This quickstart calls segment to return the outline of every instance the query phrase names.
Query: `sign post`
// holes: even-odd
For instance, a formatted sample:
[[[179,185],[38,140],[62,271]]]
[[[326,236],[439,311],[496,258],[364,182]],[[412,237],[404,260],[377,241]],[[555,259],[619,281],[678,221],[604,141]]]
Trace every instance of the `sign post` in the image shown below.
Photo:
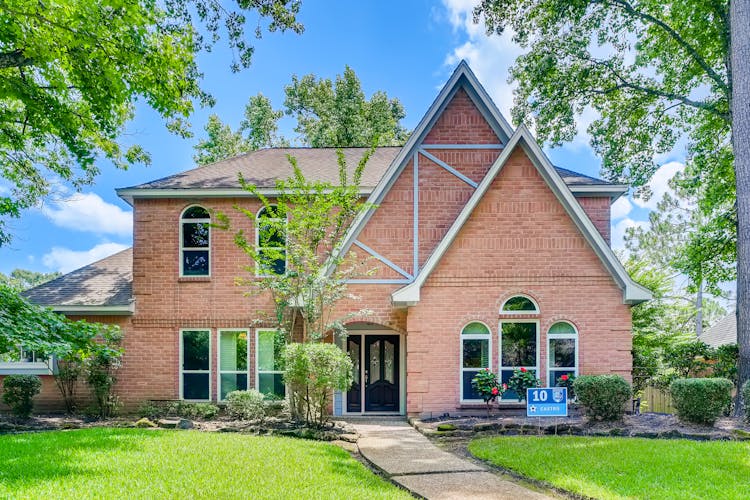
[[[526,411],[527,417],[564,417],[568,416],[567,400],[567,388],[563,387],[556,387],[552,388],[531,388],[527,389],[526,402],[527,402]]]

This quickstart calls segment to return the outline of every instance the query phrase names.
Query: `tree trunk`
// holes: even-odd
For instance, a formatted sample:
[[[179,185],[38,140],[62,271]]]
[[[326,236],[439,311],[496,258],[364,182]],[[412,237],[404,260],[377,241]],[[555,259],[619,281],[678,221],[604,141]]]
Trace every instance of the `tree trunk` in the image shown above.
[[[696,300],[696,337],[699,338],[702,336],[703,330],[703,280],[701,279],[698,284],[698,288]]]
[[[739,387],[750,379],[750,0],[730,0],[731,56],[732,75],[731,88],[732,144],[734,156],[736,179],[737,217],[738,221],[737,236],[737,337],[739,348]],[[736,415],[740,415],[742,410],[741,404],[737,404],[735,410]],[[737,403],[741,403],[740,395]]]

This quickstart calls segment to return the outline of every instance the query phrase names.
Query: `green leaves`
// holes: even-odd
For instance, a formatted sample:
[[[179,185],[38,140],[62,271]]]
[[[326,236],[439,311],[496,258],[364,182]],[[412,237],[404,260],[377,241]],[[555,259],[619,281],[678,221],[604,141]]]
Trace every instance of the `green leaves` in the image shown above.
[[[7,219],[20,216],[21,210],[34,206],[50,192],[52,182],[60,180],[77,188],[92,182],[99,171],[98,162],[109,159],[117,168],[150,163],[150,156],[137,145],[125,149],[118,140],[138,101],[144,102],[163,118],[169,130],[184,136],[190,135],[186,122],[195,104],[210,105],[214,99],[200,88],[201,75],[196,62],[196,54],[211,47],[224,34],[236,56],[233,68],[247,67],[251,62],[252,46],[245,41],[246,22],[258,26],[256,36],[260,37],[263,19],[268,21],[266,29],[272,31],[289,29],[300,34],[304,27],[295,19],[301,5],[299,0],[237,0],[234,11],[228,4],[209,0],[168,0],[164,2],[107,0],[95,2],[72,0],[53,0],[42,3],[25,0],[6,0],[0,10],[0,175],[12,194],[0,198],[0,245],[8,242]],[[248,21],[245,13],[255,11],[261,18]]]

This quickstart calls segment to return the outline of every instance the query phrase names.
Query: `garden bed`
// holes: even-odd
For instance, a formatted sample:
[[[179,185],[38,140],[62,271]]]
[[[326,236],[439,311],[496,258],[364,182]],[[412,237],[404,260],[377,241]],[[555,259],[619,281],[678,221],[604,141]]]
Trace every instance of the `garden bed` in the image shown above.
[[[675,415],[648,413],[639,415],[627,415],[619,422],[594,422],[583,416],[577,416],[554,418],[530,418],[518,416],[445,418],[422,420],[413,419],[411,423],[418,430],[429,437],[445,439],[467,439],[475,436],[488,435],[569,435],[592,436],[620,436],[650,438],[681,438],[697,440],[750,440],[750,426],[739,418],[721,418],[712,426],[705,426],[680,422]]]

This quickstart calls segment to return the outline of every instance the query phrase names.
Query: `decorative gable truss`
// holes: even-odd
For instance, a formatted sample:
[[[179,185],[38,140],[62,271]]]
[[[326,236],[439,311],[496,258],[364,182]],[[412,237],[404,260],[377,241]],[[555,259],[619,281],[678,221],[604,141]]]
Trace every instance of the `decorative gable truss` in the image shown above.
[[[401,276],[397,279],[354,279],[349,282],[356,283],[383,284],[407,284],[412,282],[419,273],[420,263],[427,255],[422,255],[420,260],[420,215],[419,210],[420,156],[427,159],[473,189],[477,189],[478,183],[453,166],[437,157],[437,151],[466,150],[491,150],[499,152],[504,148],[503,143],[512,135],[513,129],[498,110],[465,61],[462,61],[458,66],[383,177],[368,200],[374,207],[363,213],[355,220],[351,231],[347,234],[342,249],[347,253],[354,245],[367,253]],[[412,211],[411,260],[407,269],[384,256],[383,252],[366,244],[358,239],[361,233],[398,178],[406,169],[408,165],[412,168]],[[460,91],[464,91],[491,129],[495,140],[490,143],[425,143],[426,138],[455,96]]]

